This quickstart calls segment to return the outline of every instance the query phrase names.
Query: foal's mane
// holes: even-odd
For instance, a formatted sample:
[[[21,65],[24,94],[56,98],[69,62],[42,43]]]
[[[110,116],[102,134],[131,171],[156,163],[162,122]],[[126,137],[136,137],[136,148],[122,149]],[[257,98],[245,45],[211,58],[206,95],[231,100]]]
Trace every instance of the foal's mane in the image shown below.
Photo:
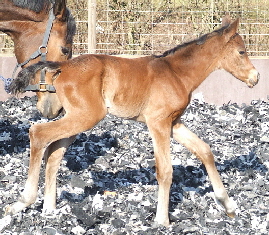
[[[202,45],[203,44],[207,41],[207,39],[211,38],[217,35],[222,35],[224,31],[229,25],[228,25],[221,27],[221,28],[214,31],[210,33],[203,35],[197,39],[179,45],[171,49],[164,52],[163,54],[159,55],[155,55],[156,58],[159,58],[166,57],[166,56],[174,54],[175,52],[184,48],[192,44]]]
[[[42,12],[40,11],[45,10],[49,11],[50,4],[55,2],[55,0],[10,0],[14,5],[21,8],[28,9],[37,13]],[[66,37],[66,41],[69,45],[70,44],[73,42],[73,37],[76,31],[76,24],[74,19],[69,9],[67,7],[66,14],[67,32]]]

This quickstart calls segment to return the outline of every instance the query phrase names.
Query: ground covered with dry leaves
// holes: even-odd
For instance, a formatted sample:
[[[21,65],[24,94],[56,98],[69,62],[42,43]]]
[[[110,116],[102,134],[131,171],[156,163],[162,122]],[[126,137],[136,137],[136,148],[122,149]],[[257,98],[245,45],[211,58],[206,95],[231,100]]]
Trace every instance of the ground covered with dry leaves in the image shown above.
[[[171,226],[167,228],[161,226],[157,227],[153,224],[157,202],[157,183],[155,176],[153,149],[147,128],[144,124],[108,116],[92,130],[79,135],[66,154],[59,171],[57,195],[57,209],[53,216],[42,215],[42,209],[44,182],[44,163],[42,167],[39,188],[39,195],[36,203],[17,215],[4,217],[4,207],[17,199],[24,186],[26,179],[29,160],[29,144],[28,131],[31,123],[48,121],[41,117],[35,107],[36,97],[20,99],[12,98],[0,104],[0,234],[24,235],[41,234],[55,235],[60,234],[106,234],[113,235],[136,234],[170,234],[268,234],[269,228],[269,133],[269,102],[253,101],[251,105],[228,104],[219,107],[196,100],[191,102],[183,117],[184,123],[202,139],[210,145],[215,157],[217,166],[226,188],[237,206],[237,216],[234,220],[226,216],[222,209],[214,200],[211,185],[204,167],[192,154],[171,139],[171,154],[174,172],[170,198],[170,212]]]

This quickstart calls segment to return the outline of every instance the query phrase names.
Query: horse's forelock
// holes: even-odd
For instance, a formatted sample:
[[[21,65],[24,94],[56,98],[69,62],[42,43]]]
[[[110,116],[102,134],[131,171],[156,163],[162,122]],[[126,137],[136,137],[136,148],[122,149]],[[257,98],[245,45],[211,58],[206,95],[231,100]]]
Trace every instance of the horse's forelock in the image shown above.
[[[73,38],[75,34],[76,30],[76,23],[74,18],[71,13],[69,9],[67,7],[66,16],[67,20],[67,24],[66,41],[67,43],[72,44],[73,42]]]
[[[48,9],[48,8],[50,5],[50,0],[9,0],[16,6],[22,8],[28,9],[38,13],[42,11],[44,9]]]
[[[37,13],[38,13],[45,9],[49,10],[49,8],[50,4],[54,1],[48,0],[10,0],[14,5],[21,8],[28,9]],[[76,25],[75,20],[71,13],[71,12],[67,7],[66,12],[66,18],[67,28],[66,37],[66,41],[68,44],[72,44],[73,42],[73,38],[75,34],[76,30]]]

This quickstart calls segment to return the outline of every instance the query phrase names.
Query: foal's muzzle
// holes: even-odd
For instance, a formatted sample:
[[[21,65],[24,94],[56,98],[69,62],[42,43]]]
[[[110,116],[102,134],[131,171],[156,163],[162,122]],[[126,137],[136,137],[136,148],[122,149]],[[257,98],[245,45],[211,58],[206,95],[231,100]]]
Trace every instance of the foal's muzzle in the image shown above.
[[[248,77],[246,84],[247,82],[248,87],[253,88],[258,82],[260,78],[260,74],[256,71],[258,70],[253,69],[255,70],[251,70],[249,77],[249,79]]]

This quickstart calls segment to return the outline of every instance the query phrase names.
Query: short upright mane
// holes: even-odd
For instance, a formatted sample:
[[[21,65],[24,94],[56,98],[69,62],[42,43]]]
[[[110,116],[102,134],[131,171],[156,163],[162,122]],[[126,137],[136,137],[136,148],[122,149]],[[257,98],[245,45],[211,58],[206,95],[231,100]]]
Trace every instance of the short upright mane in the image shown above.
[[[230,25],[226,25],[228,26],[223,26],[223,27],[212,32],[204,35],[199,38],[192,41],[187,42],[179,45],[171,49],[166,51],[161,55],[155,55],[156,58],[160,58],[168,56],[173,54],[177,51],[188,46],[189,45],[194,44],[201,45],[205,43],[207,39],[208,39],[214,36],[218,35],[222,35],[224,30]]]
[[[38,13],[42,11],[44,9],[48,9],[49,5],[53,2],[49,0],[9,0],[16,6],[22,8],[28,9]]]

